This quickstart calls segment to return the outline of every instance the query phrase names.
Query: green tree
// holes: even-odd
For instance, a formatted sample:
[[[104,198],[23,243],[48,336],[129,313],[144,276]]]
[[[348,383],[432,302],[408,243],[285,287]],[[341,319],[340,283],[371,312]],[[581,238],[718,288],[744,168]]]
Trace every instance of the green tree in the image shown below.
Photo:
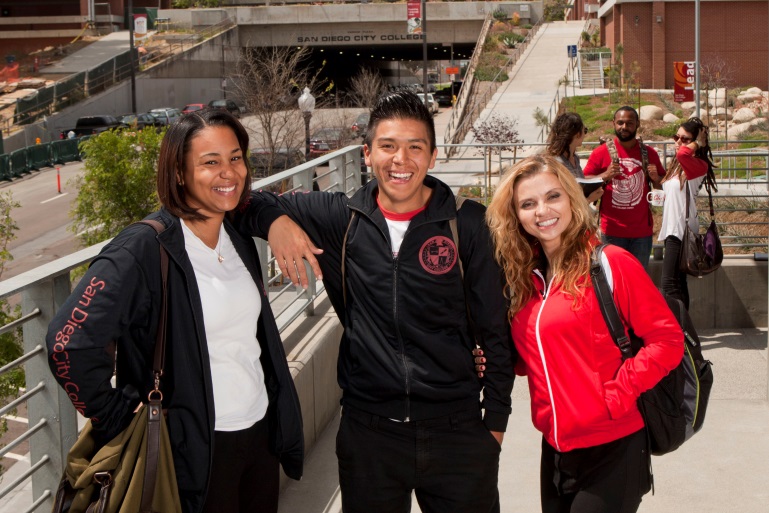
[[[85,247],[113,237],[128,224],[139,220],[160,207],[156,191],[156,168],[163,131],[159,133],[152,128],[139,131],[131,132],[124,130],[104,132],[81,143],[81,150],[84,155],[85,173],[73,181],[79,192],[70,214],[74,220],[71,230],[75,233],[81,233],[80,240]]]
[[[14,201],[11,193],[0,194],[0,278],[7,263],[14,259],[7,248],[9,243],[16,238],[17,225],[11,216],[12,209],[20,207],[19,203]],[[20,388],[24,386],[25,377],[23,367],[16,367],[0,376],[0,405],[5,405],[12,399],[18,397]],[[20,327],[7,333],[0,335],[0,367],[5,365],[21,357],[23,353],[23,345]],[[11,306],[6,299],[0,299],[0,327],[20,318],[20,306]],[[4,418],[0,424],[0,436],[8,429]],[[0,467],[0,474],[2,474],[2,467]]]

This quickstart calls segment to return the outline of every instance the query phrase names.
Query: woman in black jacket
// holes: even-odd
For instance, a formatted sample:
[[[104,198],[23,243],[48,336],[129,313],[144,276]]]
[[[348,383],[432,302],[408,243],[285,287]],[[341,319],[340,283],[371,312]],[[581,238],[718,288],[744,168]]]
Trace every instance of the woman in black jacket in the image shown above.
[[[226,111],[207,109],[186,115],[170,127],[162,143],[158,165],[158,193],[163,209],[148,216],[167,227],[158,236],[151,227],[137,223],[126,228],[103,249],[50,324],[47,339],[51,370],[80,413],[91,419],[98,444],[105,444],[127,427],[137,408],[152,388],[152,355],[161,299],[159,242],[169,254],[166,360],[161,388],[183,513],[277,512],[280,462],[289,478],[301,478],[303,457],[302,421],[297,396],[262,278],[257,253],[252,239],[235,231],[227,216],[249,197],[250,174],[247,162],[248,135],[242,125]],[[116,388],[109,384],[116,368]]]

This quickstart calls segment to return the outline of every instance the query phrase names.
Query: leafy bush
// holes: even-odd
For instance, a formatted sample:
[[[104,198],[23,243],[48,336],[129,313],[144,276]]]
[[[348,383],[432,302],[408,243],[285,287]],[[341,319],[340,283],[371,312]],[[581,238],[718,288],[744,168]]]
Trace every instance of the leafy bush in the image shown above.
[[[499,8],[494,11],[493,10],[492,16],[495,20],[499,21],[503,21],[507,20],[507,15],[503,9]]]
[[[496,82],[503,82],[508,80],[509,76],[504,71],[500,73],[499,68],[491,66],[486,65],[482,65],[477,68],[475,74],[475,79],[482,81],[494,81],[496,76]]]
[[[21,206],[18,202],[14,201],[11,192],[0,194],[0,274],[1,276],[6,263],[14,259],[8,249],[8,245],[10,241],[16,238],[17,225],[11,216],[11,211]],[[4,406],[11,399],[18,397],[20,388],[25,385],[25,376],[23,367],[16,367],[0,376],[0,406]],[[0,335],[0,368],[22,356],[23,352],[23,345],[21,327],[7,333]],[[4,298],[0,302],[0,325],[5,325],[21,317],[21,305],[12,306]],[[8,429],[4,419],[0,424],[0,436]],[[0,467],[0,474],[2,474],[2,467]]]
[[[565,11],[568,5],[567,0],[555,0],[545,6],[543,11],[543,15],[544,21],[560,21],[564,20]]]
[[[70,230],[81,234],[81,242],[87,246],[95,244],[114,236],[127,225],[141,219],[160,207],[156,192],[156,168],[160,144],[165,131],[158,132],[152,128],[139,131],[115,130],[104,132],[81,143],[81,151],[84,155],[85,173],[74,180],[79,192],[70,214],[74,220]]]

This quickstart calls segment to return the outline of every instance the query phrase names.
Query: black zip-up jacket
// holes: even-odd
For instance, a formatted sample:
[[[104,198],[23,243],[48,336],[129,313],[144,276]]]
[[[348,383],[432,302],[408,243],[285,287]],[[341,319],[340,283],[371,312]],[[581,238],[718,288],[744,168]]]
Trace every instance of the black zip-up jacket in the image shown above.
[[[344,328],[337,368],[344,404],[376,415],[399,420],[423,420],[478,407],[482,385],[475,372],[472,351],[476,339],[487,357],[483,394],[486,427],[495,431],[504,431],[511,411],[510,400],[514,377],[514,348],[511,340],[501,271],[494,259],[491,238],[484,220],[485,206],[467,200],[458,213],[451,188],[429,175],[424,183],[434,190],[426,209],[412,218],[397,257],[393,257],[388,227],[376,202],[377,183],[372,181],[350,198],[341,193],[302,193],[280,196],[256,191],[240,220],[242,231],[265,238],[274,219],[288,213],[325,252],[318,257],[326,290]],[[457,217],[459,250],[464,271],[464,288],[449,221]],[[342,245],[348,226],[344,281],[341,274]],[[346,305],[343,293],[343,280],[347,291]],[[357,214],[350,225],[352,211]]]
[[[87,272],[53,318],[46,337],[51,371],[80,413],[91,419],[100,443],[105,443],[121,432],[131,421],[135,409],[153,387],[152,364],[161,293],[159,241],[169,254],[167,334],[165,365],[161,388],[183,512],[194,513],[202,510],[211,471],[215,418],[212,382],[201,300],[194,271],[185,249],[185,243],[180,220],[163,209],[146,218],[158,220],[168,228],[159,235],[148,225],[135,224],[126,228],[106,246],[92,262]],[[264,288],[255,245],[250,237],[241,235],[225,220],[225,227],[238,253],[261,293],[262,305],[257,334],[262,351],[261,359],[268,391],[272,449],[279,457],[287,475],[295,479],[301,478],[303,462],[303,430],[298,400],[278,330]],[[117,346],[117,388],[111,388],[115,342]]]

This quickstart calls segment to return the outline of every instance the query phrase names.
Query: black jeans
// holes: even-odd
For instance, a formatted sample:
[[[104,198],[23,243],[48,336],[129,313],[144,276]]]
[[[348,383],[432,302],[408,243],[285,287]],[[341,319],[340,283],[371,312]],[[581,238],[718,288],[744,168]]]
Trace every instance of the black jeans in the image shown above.
[[[268,420],[266,416],[248,429],[233,432],[215,431],[215,438],[213,463],[203,513],[277,513],[279,492],[279,459],[270,451]]]
[[[500,446],[484,425],[479,410],[462,412],[439,418],[422,421],[399,422],[369,414],[346,406],[343,410],[341,423],[337,437],[337,451],[343,513],[408,513],[411,508],[411,493],[413,489],[422,513],[497,513],[499,509],[497,482]]]
[[[651,489],[651,481],[645,428],[618,440],[597,446],[563,452],[558,452],[543,439],[540,477],[542,513],[635,513],[640,505],[642,496]]]
[[[669,236],[665,239],[664,246],[664,250],[662,272],[660,284],[662,292],[683,302],[687,310],[689,309],[689,294],[687,280],[687,274],[679,270],[679,263],[682,244],[681,240],[674,236]]]

